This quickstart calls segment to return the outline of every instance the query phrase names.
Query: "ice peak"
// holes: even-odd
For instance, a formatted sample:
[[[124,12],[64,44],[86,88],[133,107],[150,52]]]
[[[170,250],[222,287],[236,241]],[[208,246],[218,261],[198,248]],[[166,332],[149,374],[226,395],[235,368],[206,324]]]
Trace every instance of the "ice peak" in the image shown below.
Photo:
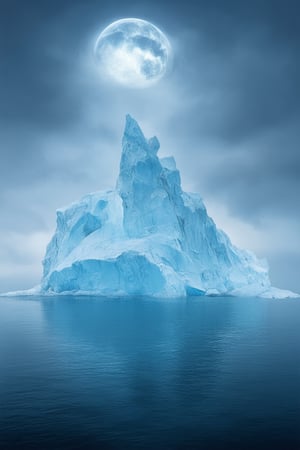
[[[137,121],[129,114],[126,115],[125,127],[123,137],[123,152],[129,150],[132,152],[133,149],[137,150],[137,146],[143,149],[143,151],[150,155],[156,155],[160,147],[160,143],[156,136],[153,137],[148,140],[145,137]]]
[[[136,140],[141,140],[146,141],[143,133],[139,125],[135,119],[129,114],[127,114],[126,117],[125,127],[124,131],[124,135],[123,139]]]
[[[160,143],[157,137],[155,136],[148,140],[148,144],[150,152],[151,152],[156,155],[160,147]]]

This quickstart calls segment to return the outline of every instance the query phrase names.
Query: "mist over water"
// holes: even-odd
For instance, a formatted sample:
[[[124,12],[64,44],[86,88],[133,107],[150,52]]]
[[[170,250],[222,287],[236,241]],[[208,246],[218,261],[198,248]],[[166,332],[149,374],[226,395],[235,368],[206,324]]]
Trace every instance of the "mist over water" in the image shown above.
[[[49,298],[1,298],[0,304],[0,448],[9,449],[186,449],[284,449],[295,450],[300,448],[300,304],[299,300],[271,300],[236,298],[136,299],[112,299],[89,297],[53,297]]]

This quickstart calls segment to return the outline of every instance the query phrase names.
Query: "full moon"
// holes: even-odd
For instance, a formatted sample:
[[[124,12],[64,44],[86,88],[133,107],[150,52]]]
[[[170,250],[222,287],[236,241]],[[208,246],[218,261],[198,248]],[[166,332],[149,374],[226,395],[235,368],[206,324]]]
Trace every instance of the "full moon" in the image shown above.
[[[97,65],[101,74],[112,79],[121,84],[131,87],[144,88],[150,86],[162,78],[167,71],[171,55],[171,46],[165,34],[150,22],[144,20],[131,18],[115,21],[103,30],[97,39],[94,49],[94,53]]]

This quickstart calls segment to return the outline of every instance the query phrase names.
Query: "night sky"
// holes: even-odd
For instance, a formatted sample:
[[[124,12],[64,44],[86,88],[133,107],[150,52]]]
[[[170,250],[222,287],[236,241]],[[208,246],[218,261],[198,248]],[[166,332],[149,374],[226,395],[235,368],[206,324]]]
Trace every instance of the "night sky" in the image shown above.
[[[160,156],[174,155],[181,173],[183,188],[188,191],[199,192],[216,224],[228,233],[234,243],[268,258],[271,280],[275,286],[300,291],[300,18],[300,1],[267,0],[130,1],[74,0],[0,0],[0,206],[0,291],[28,288],[38,283],[42,272],[41,262],[48,242],[55,228],[55,210],[90,192],[114,187],[118,171],[125,114],[129,113],[138,120],[147,137],[156,134],[161,143]],[[112,21],[126,17],[135,17],[148,20],[164,31],[170,40],[174,53],[173,68],[158,84],[146,89],[130,89],[101,80],[95,68],[92,52],[96,37]]]

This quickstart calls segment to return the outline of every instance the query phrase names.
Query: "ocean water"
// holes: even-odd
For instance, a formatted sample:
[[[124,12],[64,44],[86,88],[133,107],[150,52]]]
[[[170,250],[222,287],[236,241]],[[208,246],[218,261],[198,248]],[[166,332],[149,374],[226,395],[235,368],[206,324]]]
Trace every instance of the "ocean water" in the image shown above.
[[[100,299],[89,297],[55,297],[51,298],[0,298],[0,449],[71,449],[205,449],[261,449],[300,450],[300,300],[273,300],[230,298],[193,298],[172,300],[158,299]]]

